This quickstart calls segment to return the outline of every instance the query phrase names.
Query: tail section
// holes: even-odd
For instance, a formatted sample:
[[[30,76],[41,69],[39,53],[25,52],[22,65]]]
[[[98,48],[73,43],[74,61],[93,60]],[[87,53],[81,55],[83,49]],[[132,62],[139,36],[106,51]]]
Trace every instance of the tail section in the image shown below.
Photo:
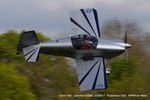
[[[17,50],[17,54],[18,54],[23,51],[23,53],[27,62],[36,62],[38,59],[40,48],[40,46],[38,44],[40,43],[35,32],[36,31],[25,31],[21,33],[20,39]]]

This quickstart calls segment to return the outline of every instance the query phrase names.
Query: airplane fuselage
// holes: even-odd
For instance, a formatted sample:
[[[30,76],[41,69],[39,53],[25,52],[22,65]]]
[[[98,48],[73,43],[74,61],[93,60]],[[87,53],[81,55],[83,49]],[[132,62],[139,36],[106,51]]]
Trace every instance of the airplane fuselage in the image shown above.
[[[125,51],[125,47],[128,48],[132,45],[125,43],[124,42],[124,41],[117,39],[104,38],[100,38],[96,40],[92,39],[89,38],[89,45],[91,39],[91,45],[93,42],[94,46],[92,44],[92,47],[88,47],[88,44],[86,49],[85,45],[87,45],[83,43],[83,39],[85,41],[80,35],[77,35],[81,37],[81,39],[77,38],[78,40],[74,42],[73,39],[74,37],[78,37],[77,36],[66,38],[55,40],[50,41],[42,43],[39,44],[41,49],[40,48],[40,53],[59,56],[64,56],[73,58],[77,57],[74,55],[77,55],[84,59],[91,59],[95,57],[102,57],[106,58],[111,59],[111,58],[119,55]],[[95,43],[95,45],[93,41],[97,41]],[[90,37],[92,36],[87,36]]]

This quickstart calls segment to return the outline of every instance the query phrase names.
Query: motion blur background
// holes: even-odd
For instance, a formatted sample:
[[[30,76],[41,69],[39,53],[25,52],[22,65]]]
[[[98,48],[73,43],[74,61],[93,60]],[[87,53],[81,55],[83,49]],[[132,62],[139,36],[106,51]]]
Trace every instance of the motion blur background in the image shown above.
[[[81,100],[110,99],[117,99],[115,98],[104,97],[98,98],[65,98],[58,96],[61,94],[88,94],[86,93],[95,94],[144,94],[148,96],[145,98],[141,97],[137,99],[150,99],[150,61],[149,63],[150,55],[150,28],[149,30],[150,22],[150,1],[146,0],[79,0],[65,0],[61,1],[57,0],[28,0],[24,1],[16,0],[1,0],[0,5],[0,100],[60,100],[77,99]],[[127,65],[124,55],[112,59],[109,67],[111,73],[108,77],[109,84],[109,88],[105,90],[100,90],[84,92],[80,92],[79,89],[74,60],[62,57],[47,55],[40,55],[39,62],[35,63],[27,63],[22,55],[16,55],[16,50],[20,35],[23,30],[34,30],[38,33],[38,37],[41,42],[58,38],[66,37],[72,35],[69,20],[69,11],[82,8],[89,8],[91,7],[97,9],[99,18],[100,26],[102,37],[106,37],[124,39],[124,33],[126,29],[128,32],[128,42],[133,45],[129,50],[129,61]],[[127,98],[130,99],[135,99],[133,98]]]

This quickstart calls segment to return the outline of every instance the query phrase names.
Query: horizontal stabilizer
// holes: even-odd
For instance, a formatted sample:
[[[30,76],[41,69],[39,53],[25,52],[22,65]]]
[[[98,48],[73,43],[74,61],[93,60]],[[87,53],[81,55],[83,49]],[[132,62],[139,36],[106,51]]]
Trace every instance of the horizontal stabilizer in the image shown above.
[[[28,62],[37,62],[39,56],[40,46],[36,45],[32,45],[34,46],[28,46],[30,47],[23,48],[23,52],[26,60]]]

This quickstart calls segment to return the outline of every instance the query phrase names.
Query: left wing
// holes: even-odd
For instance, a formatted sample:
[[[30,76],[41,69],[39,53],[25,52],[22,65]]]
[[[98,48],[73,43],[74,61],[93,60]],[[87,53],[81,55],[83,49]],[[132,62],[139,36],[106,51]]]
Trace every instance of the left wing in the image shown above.
[[[88,9],[83,9],[77,10],[70,12],[70,19],[72,28],[72,32],[74,35],[81,34],[87,34],[95,37],[100,38],[100,31],[98,18],[97,11],[95,9],[91,8],[86,8]]]
[[[104,58],[102,57],[95,57],[94,60],[91,60],[85,61],[79,57],[76,58],[77,65],[78,79],[79,81],[80,91],[92,90],[97,89],[103,89],[108,88],[107,78],[106,74],[106,70],[104,62]]]

